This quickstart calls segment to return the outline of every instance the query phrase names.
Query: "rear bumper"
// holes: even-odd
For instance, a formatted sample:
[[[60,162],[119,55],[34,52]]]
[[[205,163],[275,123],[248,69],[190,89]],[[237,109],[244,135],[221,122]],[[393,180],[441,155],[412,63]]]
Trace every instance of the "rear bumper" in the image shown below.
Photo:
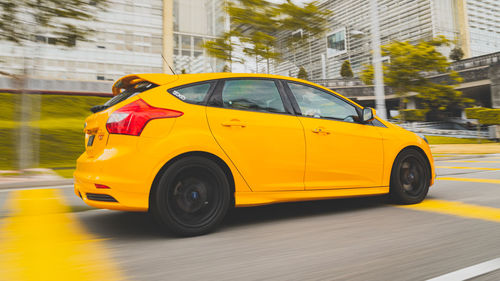
[[[114,149],[107,152],[106,148],[100,157],[89,157],[86,152],[82,154],[77,161],[77,167],[74,174],[74,191],[77,196],[81,197],[86,204],[98,208],[129,211],[147,211],[149,206],[149,194],[151,187],[151,181],[148,177],[149,174],[144,172],[144,170],[152,170],[152,168],[138,160],[137,151],[120,150]],[[96,184],[108,186],[109,189],[96,188]],[[131,161],[130,154],[136,155]],[[107,196],[115,199],[111,201]]]
[[[97,189],[93,182],[89,182],[75,176],[74,189],[76,195],[82,198],[82,199],[87,205],[98,208],[115,210],[144,212],[148,211],[147,203],[145,204],[134,198],[138,194],[120,191],[113,188],[109,189]],[[112,198],[117,202],[115,202],[105,198]],[[117,186],[115,183],[111,186]],[[100,195],[102,196],[95,196]]]

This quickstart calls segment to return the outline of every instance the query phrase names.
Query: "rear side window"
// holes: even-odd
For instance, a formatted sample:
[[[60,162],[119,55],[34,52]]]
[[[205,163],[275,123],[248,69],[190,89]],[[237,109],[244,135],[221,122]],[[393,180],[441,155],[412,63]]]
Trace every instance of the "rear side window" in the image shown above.
[[[224,86],[222,94],[223,107],[227,108],[247,110],[277,113],[284,113],[286,112],[279,92],[274,81],[270,80],[245,80],[226,80]]]
[[[179,87],[174,89],[170,89],[168,92],[179,99],[186,102],[196,104],[202,104],[210,89],[213,83],[204,83],[195,85]]]

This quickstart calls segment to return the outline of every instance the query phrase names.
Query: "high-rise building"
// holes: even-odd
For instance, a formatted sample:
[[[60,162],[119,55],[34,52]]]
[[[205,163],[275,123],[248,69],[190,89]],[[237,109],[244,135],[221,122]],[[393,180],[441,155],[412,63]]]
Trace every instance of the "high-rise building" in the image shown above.
[[[202,47],[203,42],[207,40],[212,40],[223,33],[227,27],[224,9],[225,0],[174,0],[173,5],[174,25],[173,30],[173,40],[174,44],[173,53],[175,69],[177,73],[184,71],[188,73],[195,73],[221,71],[223,66],[213,58],[210,58]]]
[[[382,45],[395,40],[415,42],[422,40],[427,40],[439,35],[444,35],[464,51],[466,57],[495,52],[500,50],[500,25],[495,15],[500,14],[498,1],[480,0],[378,0],[378,7]],[[320,8],[334,11],[329,20],[328,31],[324,37],[301,44],[297,44],[290,46],[283,44],[284,60],[275,67],[279,74],[295,76],[301,66],[305,67],[311,79],[332,78],[340,78],[340,67],[343,61],[350,59],[353,71],[357,73],[362,69],[363,65],[371,62],[371,27],[369,3],[365,0],[325,0],[320,3]],[[282,36],[300,36],[301,31],[299,27],[294,34],[285,34]],[[454,46],[440,49],[446,56]]]
[[[114,80],[126,74],[142,72],[162,72],[161,52],[162,48],[162,0],[145,0],[141,1],[123,0],[110,0],[108,10],[98,12],[97,21],[88,23],[92,29],[97,31],[86,41],[78,41],[74,47],[70,48],[58,45],[51,34],[40,30],[33,38],[35,42],[28,42],[24,47],[8,42],[0,42],[0,58],[4,71],[12,73],[20,73],[24,67],[23,58],[30,57],[34,60],[25,64],[34,68],[29,72],[32,76],[48,78],[85,80]]]
[[[5,41],[0,41],[0,64],[4,73],[21,74],[27,65],[30,76],[53,79],[95,80],[115,80],[124,75],[132,73],[170,73],[169,69],[163,65],[162,53],[176,71],[180,73],[184,69],[188,72],[209,72],[217,70],[217,62],[207,56],[200,46],[202,41],[216,37],[224,28],[224,21],[218,20],[224,17],[223,0],[109,0],[107,11],[99,11],[95,22],[85,23],[96,32],[86,41],[79,41],[71,48],[58,45],[53,35],[40,29],[24,47]]]
[[[497,0],[466,0],[466,16],[469,35],[468,39],[469,41],[469,51],[471,56],[477,56],[491,53],[496,51],[500,51],[500,2]]]

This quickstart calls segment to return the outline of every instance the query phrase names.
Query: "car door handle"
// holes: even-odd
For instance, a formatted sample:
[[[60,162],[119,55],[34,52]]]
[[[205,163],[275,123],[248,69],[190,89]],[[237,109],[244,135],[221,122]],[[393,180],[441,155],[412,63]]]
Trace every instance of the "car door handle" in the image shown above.
[[[220,124],[225,127],[243,127],[241,128],[246,127],[246,123],[245,123],[241,121],[236,119],[231,119],[233,120],[223,122]]]
[[[329,134],[332,132],[329,130],[324,129],[326,128],[319,127],[312,130],[313,133],[322,134]]]

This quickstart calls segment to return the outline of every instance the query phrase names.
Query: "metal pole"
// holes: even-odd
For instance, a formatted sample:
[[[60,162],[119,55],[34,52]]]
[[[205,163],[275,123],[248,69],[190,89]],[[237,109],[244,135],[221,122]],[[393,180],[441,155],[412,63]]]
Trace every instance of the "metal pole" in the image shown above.
[[[383,74],[381,57],[380,40],[379,20],[377,6],[377,0],[370,0],[371,18],[371,39],[373,54],[374,76],[375,103],[377,114],[381,119],[387,120],[387,113],[386,109],[384,89]]]

